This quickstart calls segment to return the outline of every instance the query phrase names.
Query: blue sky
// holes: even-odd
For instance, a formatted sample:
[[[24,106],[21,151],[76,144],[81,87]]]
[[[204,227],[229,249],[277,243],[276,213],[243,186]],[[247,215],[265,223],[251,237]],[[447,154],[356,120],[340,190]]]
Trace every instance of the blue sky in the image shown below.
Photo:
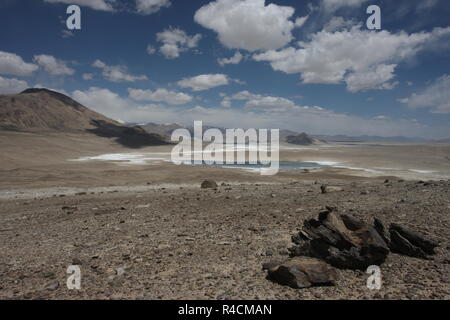
[[[190,125],[195,120],[201,120],[210,125],[233,127],[281,128],[318,134],[380,135],[437,138],[450,138],[450,3],[446,0],[402,0],[396,1],[356,0],[275,0],[191,0],[1,0],[0,5],[0,94],[18,93],[27,87],[46,87],[66,93],[92,109],[118,120],[132,122],[176,122]],[[81,30],[69,31],[66,26],[68,4],[78,4],[81,9]],[[366,25],[368,5],[377,5],[381,8],[382,30],[368,30]]]

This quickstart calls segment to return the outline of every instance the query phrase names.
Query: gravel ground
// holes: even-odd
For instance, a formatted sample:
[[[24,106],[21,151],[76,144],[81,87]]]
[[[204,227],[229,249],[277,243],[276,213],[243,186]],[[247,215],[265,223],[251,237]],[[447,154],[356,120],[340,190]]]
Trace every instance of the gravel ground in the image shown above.
[[[412,181],[370,179],[353,181],[343,180],[311,182],[297,181],[273,185],[260,184],[221,186],[216,190],[201,190],[199,186],[111,191],[102,191],[29,199],[0,200],[0,299],[450,299],[450,293],[450,227],[450,181],[423,183]],[[391,254],[381,267],[383,284],[381,290],[369,290],[365,284],[369,275],[362,271],[339,270],[339,279],[335,286],[296,290],[268,281],[261,266],[264,262],[286,259],[293,235],[300,229],[304,219],[315,217],[327,205],[336,207],[340,210],[370,223],[375,216],[388,223],[395,222],[423,233],[441,243],[432,261]],[[68,290],[66,269],[73,264],[81,266],[81,290]],[[341,186],[345,191],[320,194],[320,185],[325,182]]]

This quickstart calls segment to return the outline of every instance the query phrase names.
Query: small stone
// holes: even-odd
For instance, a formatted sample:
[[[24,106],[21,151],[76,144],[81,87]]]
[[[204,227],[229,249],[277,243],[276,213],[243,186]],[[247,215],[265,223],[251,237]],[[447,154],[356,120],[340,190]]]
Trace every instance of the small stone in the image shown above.
[[[201,187],[203,189],[211,188],[214,189],[218,187],[217,183],[215,181],[211,180],[206,180],[202,182]]]
[[[322,195],[323,194],[334,192],[339,192],[344,190],[341,187],[333,186],[322,185],[321,188]]]
[[[50,291],[54,291],[58,289],[60,285],[58,281],[53,281],[51,282],[46,285],[45,289]]]
[[[121,276],[125,273],[125,269],[121,267],[120,267],[116,269],[116,272],[117,276]]]

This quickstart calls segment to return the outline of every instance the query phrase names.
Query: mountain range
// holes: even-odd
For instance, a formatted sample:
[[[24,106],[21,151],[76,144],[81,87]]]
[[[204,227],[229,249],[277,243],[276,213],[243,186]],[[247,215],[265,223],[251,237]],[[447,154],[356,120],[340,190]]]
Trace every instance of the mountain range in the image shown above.
[[[193,128],[174,123],[166,124],[159,124],[151,122],[141,124],[131,123],[122,124],[86,107],[64,94],[43,88],[30,88],[18,94],[12,95],[0,95],[0,130],[39,132],[88,132],[101,137],[114,138],[119,143],[125,146],[135,148],[146,146],[167,144],[173,131],[177,129],[184,128],[193,133]],[[368,136],[328,135],[310,135],[289,130],[280,130],[280,141],[298,145],[312,145],[330,142],[346,142],[350,143],[363,142],[424,142],[428,140],[419,138]],[[449,139],[434,141],[435,142],[448,143]],[[203,126],[203,131],[213,127]],[[225,133],[225,128],[218,128]]]

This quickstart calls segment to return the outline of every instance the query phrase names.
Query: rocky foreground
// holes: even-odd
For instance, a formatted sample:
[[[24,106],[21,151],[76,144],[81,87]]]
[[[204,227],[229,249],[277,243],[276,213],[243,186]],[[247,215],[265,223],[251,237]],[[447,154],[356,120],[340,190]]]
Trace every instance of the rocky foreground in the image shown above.
[[[353,182],[344,179],[339,181],[322,181],[312,182],[294,181],[290,183],[267,185],[220,185],[216,188],[201,189],[199,184],[190,188],[163,189],[140,192],[114,192],[69,196],[59,195],[43,199],[0,201],[0,298],[5,299],[450,299],[450,181],[433,182],[368,180]],[[304,220],[314,219],[328,207],[372,225],[375,217],[388,226],[392,223],[415,230],[438,244],[432,257],[418,258],[390,252],[381,264],[382,286],[380,290],[369,290],[366,284],[369,276],[363,268],[354,270],[336,268],[332,278],[334,285],[296,289],[270,281],[262,265],[272,261],[288,260],[293,247],[292,236],[298,235],[303,227]],[[79,265],[81,269],[81,290],[68,290],[66,285],[68,265]]]

